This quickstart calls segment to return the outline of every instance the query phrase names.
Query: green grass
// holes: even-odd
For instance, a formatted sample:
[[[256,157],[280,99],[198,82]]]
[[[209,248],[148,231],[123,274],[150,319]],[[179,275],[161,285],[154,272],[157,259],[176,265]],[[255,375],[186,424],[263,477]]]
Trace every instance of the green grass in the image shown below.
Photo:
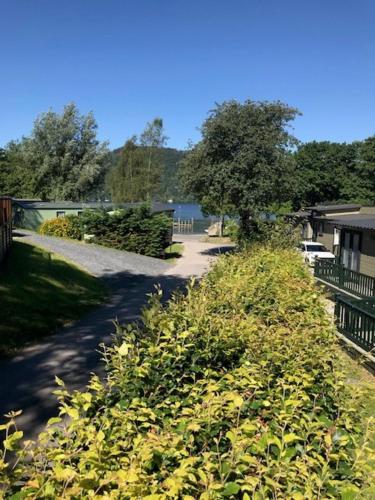
[[[347,382],[357,394],[356,405],[357,410],[365,427],[367,422],[370,417],[375,417],[375,378],[374,373],[365,368],[365,360],[361,360],[361,357],[353,351],[348,351],[344,349],[342,354],[347,375]],[[375,436],[373,432],[369,437],[368,446],[375,451]],[[348,355],[351,352],[352,356]]]
[[[42,249],[20,241],[15,241],[10,253],[0,270],[0,355],[10,355],[28,343],[35,341],[47,335],[55,332],[58,327],[77,319],[104,300],[106,293],[104,285],[97,279],[58,256]]]
[[[174,261],[182,256],[184,250],[184,246],[180,243],[173,243],[165,249],[165,259],[169,262],[174,262]]]

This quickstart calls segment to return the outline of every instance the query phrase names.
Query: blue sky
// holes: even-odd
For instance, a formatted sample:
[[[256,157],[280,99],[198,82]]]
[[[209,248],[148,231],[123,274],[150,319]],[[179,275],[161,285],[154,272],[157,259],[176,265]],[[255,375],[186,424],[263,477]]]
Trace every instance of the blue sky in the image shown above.
[[[130,136],[141,131],[146,122],[157,116],[163,117],[170,147],[185,148],[189,139],[195,141],[199,139],[198,128],[215,103],[230,99],[281,100],[299,108],[304,115],[295,121],[295,134],[301,141],[316,140],[352,141],[375,134],[375,4],[372,0],[52,0],[0,0],[0,145],[30,133],[35,116],[51,108],[60,111],[65,103],[75,101],[83,113],[92,110],[98,122],[100,139],[109,140],[111,147],[118,147]]]

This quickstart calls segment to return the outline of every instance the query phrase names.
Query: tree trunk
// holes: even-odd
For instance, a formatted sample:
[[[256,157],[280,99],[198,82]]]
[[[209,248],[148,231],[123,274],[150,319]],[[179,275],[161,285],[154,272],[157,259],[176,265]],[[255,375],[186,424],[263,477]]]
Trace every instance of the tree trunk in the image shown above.
[[[225,216],[223,215],[220,216],[219,229],[219,236],[222,237],[224,236],[224,222]]]
[[[240,211],[240,222],[239,239],[239,243],[242,245],[248,243],[251,239],[252,234],[254,230],[254,226],[252,218],[252,214],[250,210]]]

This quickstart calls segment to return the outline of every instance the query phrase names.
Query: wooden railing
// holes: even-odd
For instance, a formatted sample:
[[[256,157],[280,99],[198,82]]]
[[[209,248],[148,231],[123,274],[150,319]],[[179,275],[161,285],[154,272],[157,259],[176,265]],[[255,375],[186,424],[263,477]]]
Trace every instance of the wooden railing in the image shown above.
[[[314,273],[315,277],[327,283],[335,286],[342,290],[362,298],[375,296],[375,278],[346,268],[340,264],[335,260],[321,259],[317,259],[315,263]]]
[[[375,303],[371,300],[348,299],[341,296],[336,296],[335,313],[336,323],[338,331],[344,335],[362,348],[367,351],[371,351],[375,349]]]

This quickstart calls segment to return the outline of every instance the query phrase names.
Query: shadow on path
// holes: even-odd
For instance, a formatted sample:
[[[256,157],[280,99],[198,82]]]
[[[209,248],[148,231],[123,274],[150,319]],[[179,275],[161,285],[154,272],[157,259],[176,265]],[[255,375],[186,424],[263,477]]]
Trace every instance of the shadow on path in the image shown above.
[[[234,245],[220,245],[222,246],[218,246],[211,248],[209,248],[200,252],[202,255],[213,256],[218,256],[235,251]]]
[[[62,378],[68,389],[82,389],[87,383],[92,372],[102,375],[104,366],[97,348],[102,343],[109,344],[115,329],[113,321],[117,319],[120,323],[128,323],[138,318],[142,308],[147,302],[147,294],[155,292],[155,285],[161,284],[163,292],[163,300],[167,300],[173,291],[184,286],[188,280],[180,276],[162,275],[133,274],[128,271],[101,276],[113,291],[110,301],[72,325],[61,329],[43,343],[25,348],[20,354],[11,359],[0,361],[0,414],[3,415],[11,410],[23,409],[23,413],[17,422],[27,438],[35,438],[49,417],[56,415],[57,401],[52,393],[57,387],[54,380],[55,375]]]

